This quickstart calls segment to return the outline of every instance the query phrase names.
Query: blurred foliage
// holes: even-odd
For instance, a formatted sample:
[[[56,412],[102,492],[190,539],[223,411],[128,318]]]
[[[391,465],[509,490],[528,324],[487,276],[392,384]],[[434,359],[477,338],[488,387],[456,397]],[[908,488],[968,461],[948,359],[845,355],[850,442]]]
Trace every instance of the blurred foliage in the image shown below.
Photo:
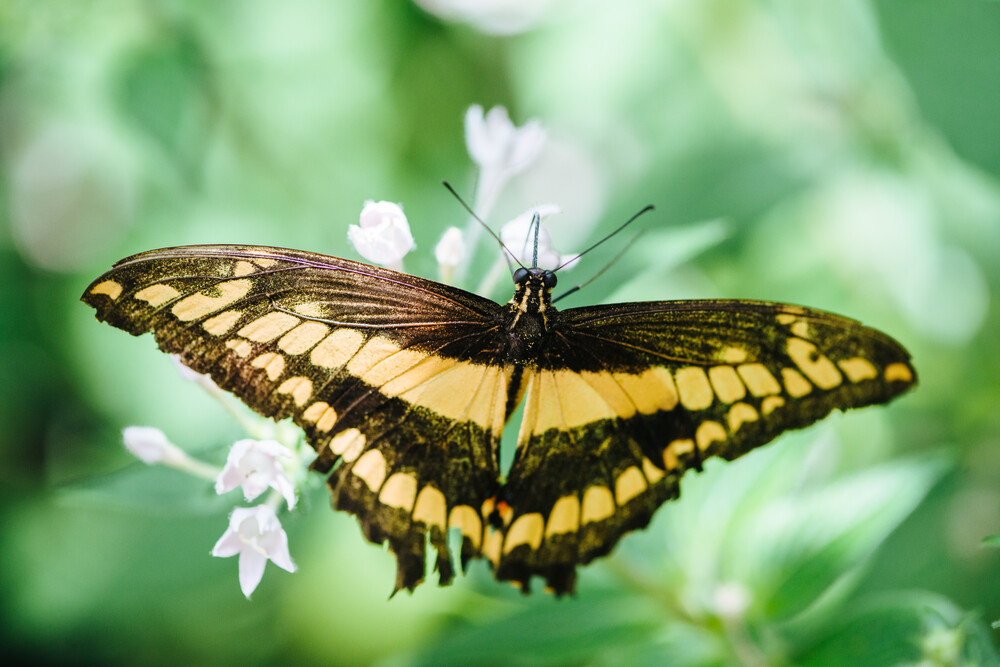
[[[0,435],[3,451],[0,529],[0,637],[8,650],[45,662],[119,664],[364,664],[989,665],[999,661],[990,622],[1000,618],[1000,551],[980,546],[1000,529],[1000,132],[1000,4],[994,1],[874,0],[649,0],[626,3],[551,1],[514,22],[475,12],[520,2],[421,1],[462,20],[443,19],[409,2],[5,0],[0,6]],[[517,122],[538,117],[550,138],[538,165],[514,181],[490,219],[495,226],[539,201],[563,206],[550,225],[563,252],[582,248],[647,203],[658,205],[643,243],[570,302],[727,296],[798,302],[847,314],[893,334],[913,351],[922,386],[890,407],[851,413],[684,480],[682,499],[662,509],[647,530],[626,538],[612,556],[584,569],[575,599],[524,596],[494,583],[482,562],[447,590],[432,584],[386,602],[394,578],[392,557],[364,542],[353,518],[329,512],[321,478],[286,523],[297,574],[270,569],[250,603],[239,594],[234,561],[207,557],[231,507],[192,480],[133,462],[119,445],[122,426],[159,425],[187,449],[219,463],[240,429],[230,415],[178,375],[153,344],[98,325],[77,297],[88,282],[121,256],[153,247],[206,242],[264,243],[352,256],[345,233],[366,198],[403,202],[418,245],[406,268],[434,278],[433,247],[445,227],[466,222],[440,180],[471,192],[474,174],[462,141],[462,113],[473,103],[506,105]],[[566,275],[584,281],[618,251],[611,243]]]

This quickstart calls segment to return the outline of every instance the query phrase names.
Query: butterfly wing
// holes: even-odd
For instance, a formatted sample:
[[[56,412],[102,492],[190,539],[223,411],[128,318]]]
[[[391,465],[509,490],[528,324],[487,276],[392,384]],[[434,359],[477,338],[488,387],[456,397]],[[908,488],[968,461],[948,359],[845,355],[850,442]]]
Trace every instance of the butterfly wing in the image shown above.
[[[195,371],[206,374],[257,412],[276,419],[293,418],[319,455],[312,467],[328,473],[334,506],[356,514],[369,541],[388,544],[398,559],[397,589],[413,589],[424,577],[426,534],[437,550],[441,583],[447,583],[453,574],[445,540],[447,527],[457,527],[463,532],[462,563],[479,553],[483,532],[481,504],[498,486],[497,448],[504,421],[509,375],[501,365],[501,307],[473,294],[400,273],[314,253],[253,246],[194,246],[146,252],[123,260],[89,286],[82,299],[97,310],[97,317],[136,336],[152,330],[162,351],[174,354]]]
[[[914,385],[916,378],[906,350],[890,337],[847,318],[795,306],[749,301],[680,301],[599,306],[564,311],[540,356],[537,367],[526,373],[525,409],[514,465],[498,502],[501,529],[490,531],[484,549],[499,578],[520,582],[526,588],[532,574],[542,575],[557,593],[572,592],[576,567],[610,551],[625,532],[645,526],[663,501],[678,497],[680,476],[712,455],[731,460],[765,443],[783,431],[808,425],[832,411],[885,402]]]

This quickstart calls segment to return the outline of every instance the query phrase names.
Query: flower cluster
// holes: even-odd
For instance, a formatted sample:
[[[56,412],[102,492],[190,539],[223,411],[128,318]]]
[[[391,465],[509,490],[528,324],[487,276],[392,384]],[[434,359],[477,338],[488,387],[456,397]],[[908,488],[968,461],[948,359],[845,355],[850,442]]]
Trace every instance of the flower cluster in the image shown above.
[[[231,514],[229,527],[211,551],[212,556],[225,557],[239,555],[239,581],[243,592],[248,598],[261,580],[267,560],[290,572],[296,571],[289,553],[287,538],[275,511],[283,498],[290,510],[296,503],[295,486],[288,472],[289,466],[297,464],[297,457],[291,449],[273,439],[241,439],[232,446],[224,467],[220,468],[194,458],[172,443],[161,430],[150,427],[131,426],[123,430],[124,446],[144,463],[165,465],[215,482],[215,491],[221,495],[240,487],[246,501],[253,501],[269,488],[273,491],[265,502],[253,507],[237,507]],[[215,386],[210,379],[185,368],[185,376],[225,402],[225,396],[210,388]]]
[[[262,420],[250,419],[209,377],[192,371],[177,357],[173,358],[179,372],[225,405],[253,437],[238,440],[231,447],[225,465],[220,468],[193,457],[169,441],[165,433],[153,427],[131,426],[123,431],[124,446],[145,464],[168,466],[214,482],[215,491],[222,496],[239,487],[249,504],[267,493],[262,503],[249,507],[236,507],[231,513],[228,527],[210,553],[217,557],[237,556],[241,590],[248,598],[261,581],[268,560],[286,571],[295,572],[287,537],[277,513],[283,502],[290,511],[296,506],[296,484],[305,478],[305,461],[312,454],[297,432]],[[545,144],[545,131],[536,120],[516,128],[503,106],[484,112],[481,106],[472,106],[465,116],[465,134],[468,151],[479,170],[473,208],[485,219],[509,179],[530,167]],[[361,212],[359,224],[348,227],[348,239],[359,254],[370,262],[402,272],[404,256],[414,248],[414,240],[401,205],[385,201],[366,201]],[[537,265],[551,269],[567,261],[552,246],[551,235],[541,222],[560,208],[546,203],[525,212],[502,227],[500,235],[509,257],[499,256],[490,275],[500,276],[507,260],[530,266],[537,252]],[[441,280],[447,282],[462,278],[482,233],[481,223],[473,217],[464,231],[456,226],[446,230],[434,250]],[[480,291],[488,291],[489,281],[480,286]]]

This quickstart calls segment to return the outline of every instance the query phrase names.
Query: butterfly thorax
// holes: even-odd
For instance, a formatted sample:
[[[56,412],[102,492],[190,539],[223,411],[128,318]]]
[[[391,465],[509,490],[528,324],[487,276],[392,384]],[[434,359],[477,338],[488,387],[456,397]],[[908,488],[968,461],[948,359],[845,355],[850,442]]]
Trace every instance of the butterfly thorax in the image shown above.
[[[512,299],[507,303],[505,313],[505,327],[509,345],[507,357],[508,362],[519,363],[528,358],[534,358],[538,345],[550,329],[557,311],[551,304],[551,292],[556,283],[555,274],[548,270],[537,268],[520,268],[513,274],[516,288]]]

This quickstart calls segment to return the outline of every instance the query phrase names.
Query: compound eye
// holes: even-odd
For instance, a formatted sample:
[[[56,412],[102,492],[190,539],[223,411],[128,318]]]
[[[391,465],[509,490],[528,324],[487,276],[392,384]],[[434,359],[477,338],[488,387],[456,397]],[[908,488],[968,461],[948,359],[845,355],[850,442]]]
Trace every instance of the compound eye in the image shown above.
[[[542,273],[542,278],[543,284],[546,288],[550,289],[555,287],[557,283],[557,278],[555,273],[551,271],[547,270]]]
[[[524,267],[520,267],[516,269],[513,275],[513,280],[515,284],[520,285],[527,281],[531,273]]]

